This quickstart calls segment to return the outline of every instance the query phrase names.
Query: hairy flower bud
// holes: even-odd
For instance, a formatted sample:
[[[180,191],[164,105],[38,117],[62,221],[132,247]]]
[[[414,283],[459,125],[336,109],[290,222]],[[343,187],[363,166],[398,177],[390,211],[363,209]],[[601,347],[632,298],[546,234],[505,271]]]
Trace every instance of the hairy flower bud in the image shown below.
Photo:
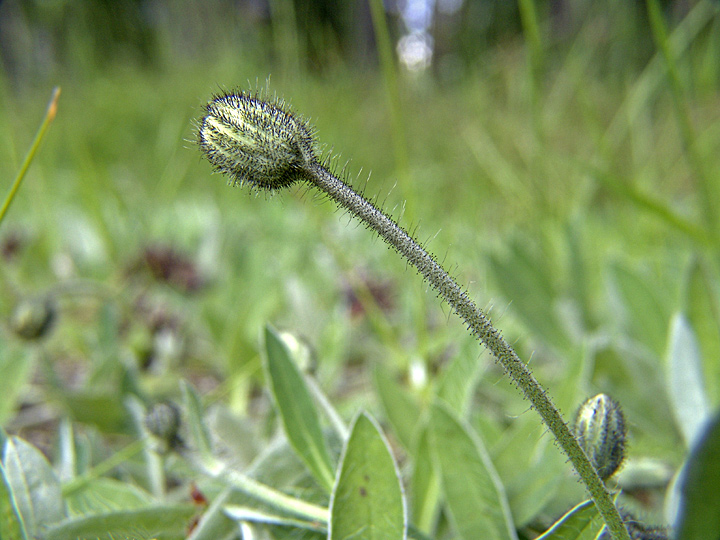
[[[144,421],[147,430],[164,444],[165,449],[173,449],[177,448],[183,444],[179,434],[181,423],[181,417],[180,410],[172,402],[161,402],[152,406],[145,416]]]
[[[57,311],[54,302],[48,298],[29,298],[23,300],[16,305],[11,314],[8,323],[10,328],[14,334],[28,341],[32,341],[46,336],[52,327],[57,317]]]
[[[625,457],[626,426],[624,416],[619,404],[605,394],[598,394],[585,402],[579,409],[576,417],[574,430],[579,443],[592,463],[601,479],[605,481],[617,471]]]
[[[243,93],[229,93],[215,97],[205,108],[207,113],[200,122],[198,134],[198,143],[215,170],[229,176],[234,184],[248,184],[256,188],[270,191],[287,187],[301,178],[306,166],[316,160],[313,148],[313,136],[311,128],[305,121],[285,109],[282,103],[271,103]]]

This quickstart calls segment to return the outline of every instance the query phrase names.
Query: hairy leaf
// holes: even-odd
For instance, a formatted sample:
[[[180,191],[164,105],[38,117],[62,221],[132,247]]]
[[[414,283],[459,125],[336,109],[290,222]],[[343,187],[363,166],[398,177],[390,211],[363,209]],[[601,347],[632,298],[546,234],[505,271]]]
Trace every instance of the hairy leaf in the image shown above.
[[[407,536],[406,508],[402,486],[399,479],[399,474],[387,443],[374,421],[367,414],[361,413],[354,421],[349,438],[344,449],[336,484],[333,491],[330,511],[329,540],[404,540]]]

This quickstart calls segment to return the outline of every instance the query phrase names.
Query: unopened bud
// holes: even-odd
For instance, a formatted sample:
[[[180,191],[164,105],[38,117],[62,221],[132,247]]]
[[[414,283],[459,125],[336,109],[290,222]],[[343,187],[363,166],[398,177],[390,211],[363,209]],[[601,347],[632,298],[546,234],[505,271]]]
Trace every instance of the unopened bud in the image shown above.
[[[626,428],[624,416],[619,404],[605,394],[599,394],[587,400],[579,409],[576,418],[574,431],[579,443],[592,463],[601,479],[605,481],[615,473],[623,462],[625,455]]]
[[[53,324],[56,318],[56,309],[53,301],[47,298],[29,298],[21,301],[16,305],[11,314],[8,323],[11,330],[14,334],[26,340],[31,341],[41,338],[47,335]]]
[[[198,143],[215,170],[229,176],[235,184],[248,184],[257,188],[270,191],[287,187],[301,178],[305,166],[315,161],[312,130],[305,121],[285,109],[282,103],[271,103],[243,93],[228,93],[216,97],[205,106],[206,114],[199,124]]]
[[[179,409],[173,404],[169,402],[161,402],[152,406],[147,413],[144,419],[145,426],[149,432],[163,442],[166,449],[174,449],[183,444],[182,440],[179,436],[179,432],[181,423],[181,417]]]

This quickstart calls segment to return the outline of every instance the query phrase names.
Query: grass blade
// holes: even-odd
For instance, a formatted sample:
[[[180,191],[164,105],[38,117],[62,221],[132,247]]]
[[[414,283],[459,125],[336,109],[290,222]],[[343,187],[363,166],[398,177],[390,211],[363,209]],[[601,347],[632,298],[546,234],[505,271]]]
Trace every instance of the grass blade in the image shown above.
[[[13,200],[42,141],[46,133],[49,126],[55,117],[57,109],[57,103],[60,93],[60,88],[56,87],[53,91],[44,119],[37,133],[28,153],[0,211],[0,226]]]
[[[341,460],[337,482],[333,491],[330,512],[329,540],[384,540],[405,539],[407,535],[407,521],[405,500],[397,469],[387,443],[375,422],[366,413],[358,415],[355,420]]]

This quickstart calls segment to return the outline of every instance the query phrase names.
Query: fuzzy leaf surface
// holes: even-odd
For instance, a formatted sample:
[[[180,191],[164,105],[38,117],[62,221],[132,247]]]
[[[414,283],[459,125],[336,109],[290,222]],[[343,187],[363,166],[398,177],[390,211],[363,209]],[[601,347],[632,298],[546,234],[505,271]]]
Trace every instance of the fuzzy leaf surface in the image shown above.
[[[321,429],[318,413],[305,382],[286,345],[275,329],[267,325],[265,332],[265,344],[266,348],[265,363],[266,372],[273,397],[281,417],[285,432],[291,445],[319,483],[329,491],[333,488],[333,468]]]
[[[71,515],[90,515],[122,510],[145,508],[152,503],[152,498],[149,493],[134,485],[111,478],[100,477],[89,481],[82,489],[75,491],[65,498]]]
[[[686,318],[681,314],[677,314],[672,318],[667,357],[667,378],[670,398],[677,424],[688,447],[692,444],[709,414],[709,409],[704,388],[700,351],[695,335]]]
[[[418,404],[411,394],[396,381],[392,377],[383,367],[379,366],[375,371],[374,378],[375,387],[387,418],[400,441],[406,449],[412,448],[421,412]]]
[[[406,506],[397,468],[387,443],[375,422],[367,414],[362,413],[355,419],[341,459],[337,481],[333,491],[330,510],[329,540],[404,540],[407,536]]]
[[[25,525],[28,536],[33,536],[39,534],[41,526],[48,525],[62,520],[65,516],[65,511],[60,484],[50,465],[42,453],[29,443],[17,437],[12,437],[6,441],[3,457],[4,472],[6,484],[10,491],[19,515]]]
[[[439,463],[443,489],[451,516],[459,537],[468,540],[480,538],[488,540],[517,540],[514,526],[505,492],[493,465],[477,434],[470,432],[448,408],[441,404],[434,404],[431,409],[430,424],[431,438],[435,460]]]
[[[137,539],[179,540],[185,538],[187,528],[197,510],[191,505],[170,505],[105,513],[79,517],[67,520],[46,530],[42,536],[43,540],[65,540],[79,538],[86,538],[94,540],[113,540],[126,537]]]

